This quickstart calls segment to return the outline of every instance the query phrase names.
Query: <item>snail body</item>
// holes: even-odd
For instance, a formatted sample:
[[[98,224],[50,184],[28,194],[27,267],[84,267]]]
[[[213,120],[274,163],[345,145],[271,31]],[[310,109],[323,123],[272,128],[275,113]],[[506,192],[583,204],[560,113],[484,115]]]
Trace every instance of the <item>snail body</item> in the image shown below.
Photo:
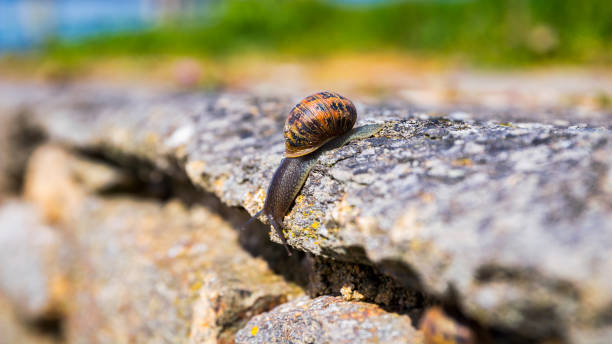
[[[244,226],[248,224],[263,214],[274,228],[286,249],[291,256],[286,239],[282,231],[282,225],[283,219],[306,180],[313,166],[323,152],[340,147],[353,140],[370,137],[382,129],[382,125],[369,125],[353,128],[357,118],[356,109],[352,102],[339,94],[332,92],[320,92],[305,98],[292,109],[285,123],[284,131],[285,141],[285,156],[274,174],[267,191],[263,209],[254,215]]]

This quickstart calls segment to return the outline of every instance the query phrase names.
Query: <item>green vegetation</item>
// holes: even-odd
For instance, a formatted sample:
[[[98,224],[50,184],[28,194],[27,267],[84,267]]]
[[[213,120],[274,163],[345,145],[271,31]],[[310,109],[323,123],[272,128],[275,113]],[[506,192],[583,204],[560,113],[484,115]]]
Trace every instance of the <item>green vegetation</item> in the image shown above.
[[[56,42],[49,44],[46,53],[53,58],[72,61],[85,57],[128,55],[160,55],[169,56],[186,54],[205,57],[220,57],[248,52],[259,52],[298,56],[319,57],[340,53],[385,51],[404,52],[445,57],[457,57],[475,63],[510,65],[546,62],[611,64],[612,58],[612,3],[608,0],[465,0],[392,2],[374,5],[347,6],[329,2],[313,1],[230,0],[218,3],[196,20],[181,19],[167,22],[145,32],[98,37],[75,43]]]

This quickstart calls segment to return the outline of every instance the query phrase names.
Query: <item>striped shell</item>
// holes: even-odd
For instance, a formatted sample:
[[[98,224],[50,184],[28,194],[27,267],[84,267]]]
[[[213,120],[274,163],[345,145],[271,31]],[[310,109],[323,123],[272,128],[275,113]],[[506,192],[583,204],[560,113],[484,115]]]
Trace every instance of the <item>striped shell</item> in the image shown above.
[[[302,156],[311,153],[330,140],[351,130],[355,123],[357,115],[355,106],[350,100],[334,92],[320,92],[305,98],[292,109],[286,121],[284,130],[286,153],[286,157],[291,158]]]

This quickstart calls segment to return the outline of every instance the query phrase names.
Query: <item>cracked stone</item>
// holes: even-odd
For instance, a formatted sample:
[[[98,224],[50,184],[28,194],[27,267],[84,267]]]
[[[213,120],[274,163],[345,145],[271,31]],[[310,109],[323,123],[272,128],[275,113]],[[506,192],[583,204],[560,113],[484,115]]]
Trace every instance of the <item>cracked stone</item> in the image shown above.
[[[417,276],[419,286],[431,294],[443,296],[450,287],[457,292],[466,314],[486,325],[500,327],[535,338],[560,336],[575,343],[590,343],[596,338],[605,339],[612,326],[607,315],[612,304],[612,278],[608,272],[612,265],[612,192],[609,185],[612,166],[612,122],[604,118],[592,123],[578,124],[579,116],[557,117],[549,113],[477,112],[451,117],[384,106],[360,106],[359,124],[385,123],[384,129],[378,135],[323,154],[284,222],[290,245],[300,250],[346,261],[373,264],[401,282],[410,270]],[[99,149],[120,165],[126,156],[138,157],[177,179],[189,176],[192,184],[216,195],[225,205],[243,207],[254,213],[283,154],[282,129],[284,118],[294,102],[290,99],[269,97],[264,100],[244,94],[141,94],[136,92],[82,91],[37,96],[36,102],[19,102],[31,115],[32,124],[43,129],[50,140],[77,148]],[[189,138],[176,130],[187,127],[193,128]],[[316,220],[321,225],[314,231],[312,225]]]
[[[236,334],[236,343],[323,343],[400,343],[423,344],[422,334],[413,327],[409,317],[387,312],[375,305],[361,302],[348,302],[339,297],[322,296],[314,299],[302,297],[253,318]]]

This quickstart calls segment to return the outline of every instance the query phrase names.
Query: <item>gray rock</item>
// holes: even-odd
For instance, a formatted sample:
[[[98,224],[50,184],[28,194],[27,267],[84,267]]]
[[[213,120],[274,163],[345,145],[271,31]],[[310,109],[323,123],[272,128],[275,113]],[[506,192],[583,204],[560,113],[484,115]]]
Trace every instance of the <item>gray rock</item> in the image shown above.
[[[413,327],[409,317],[386,312],[375,305],[361,302],[348,302],[339,297],[322,296],[314,299],[302,297],[278,307],[269,312],[257,316],[250,320],[245,327],[236,334],[236,343],[293,343],[297,344],[332,343],[423,343],[422,334]]]
[[[611,328],[609,313],[612,306],[611,250],[612,240],[612,134],[609,128],[561,122],[507,122],[505,118],[494,119],[475,113],[448,118],[384,108],[362,107],[359,123],[385,123],[385,128],[376,137],[362,140],[322,155],[284,222],[289,243],[299,250],[344,260],[375,265],[399,281],[414,282],[430,294],[443,295],[449,286],[456,290],[467,314],[483,323],[498,326],[535,338],[562,336],[580,343],[592,338],[592,331]],[[215,194],[224,204],[245,207],[251,214],[261,209],[267,186],[283,154],[282,123],[295,99],[256,98],[240,94],[203,95],[193,94],[144,96],[120,95],[97,97],[95,93],[64,94],[61,100],[49,98],[29,106],[35,124],[45,129],[51,139],[74,147],[95,149],[121,164],[127,155],[144,160],[181,179],[186,174],[195,185]],[[273,241],[280,241],[272,232]]]
[[[65,290],[60,286],[64,285],[68,264],[62,254],[62,241],[57,229],[43,224],[39,212],[33,205],[17,200],[8,200],[0,206],[0,270],[0,294],[5,295],[7,301],[11,301],[21,317],[33,318],[43,317],[58,310]]]
[[[58,243],[72,255],[69,276],[63,297],[63,315],[67,341],[73,343],[182,343],[186,342],[201,343],[231,342],[235,333],[252,316],[270,309],[302,293],[300,288],[285,281],[270,270],[265,261],[251,256],[240,247],[237,234],[225,219],[212,212],[201,202],[190,207],[178,200],[143,199],[148,193],[121,196],[121,189],[102,195],[94,194],[105,185],[123,185],[121,173],[102,163],[75,156],[55,146],[42,146],[33,154],[27,169],[25,196],[46,215],[47,221],[53,221],[61,230],[56,233]],[[10,264],[23,255],[28,265],[0,266],[0,284],[11,282],[17,286],[25,284],[34,264],[29,261],[38,258],[37,250],[29,249],[46,237],[11,224],[8,220],[17,212],[7,204],[0,213],[0,219],[19,235],[20,240],[7,240],[0,230],[0,246],[9,257],[0,256]],[[33,292],[23,291],[17,297],[32,303],[55,289],[40,281]],[[55,269],[47,266],[41,269],[40,275]]]
[[[264,262],[253,258],[237,247],[236,234],[228,228],[222,220],[199,207],[187,211],[178,201],[163,204],[125,199],[111,199],[106,201],[91,199],[84,204],[88,209],[74,225],[78,249],[84,253],[75,269],[74,294],[67,324],[70,341],[78,343],[98,342],[111,343],[123,343],[133,341],[141,343],[204,343],[231,342],[235,332],[250,317],[280,304],[300,290],[271,273]]]

